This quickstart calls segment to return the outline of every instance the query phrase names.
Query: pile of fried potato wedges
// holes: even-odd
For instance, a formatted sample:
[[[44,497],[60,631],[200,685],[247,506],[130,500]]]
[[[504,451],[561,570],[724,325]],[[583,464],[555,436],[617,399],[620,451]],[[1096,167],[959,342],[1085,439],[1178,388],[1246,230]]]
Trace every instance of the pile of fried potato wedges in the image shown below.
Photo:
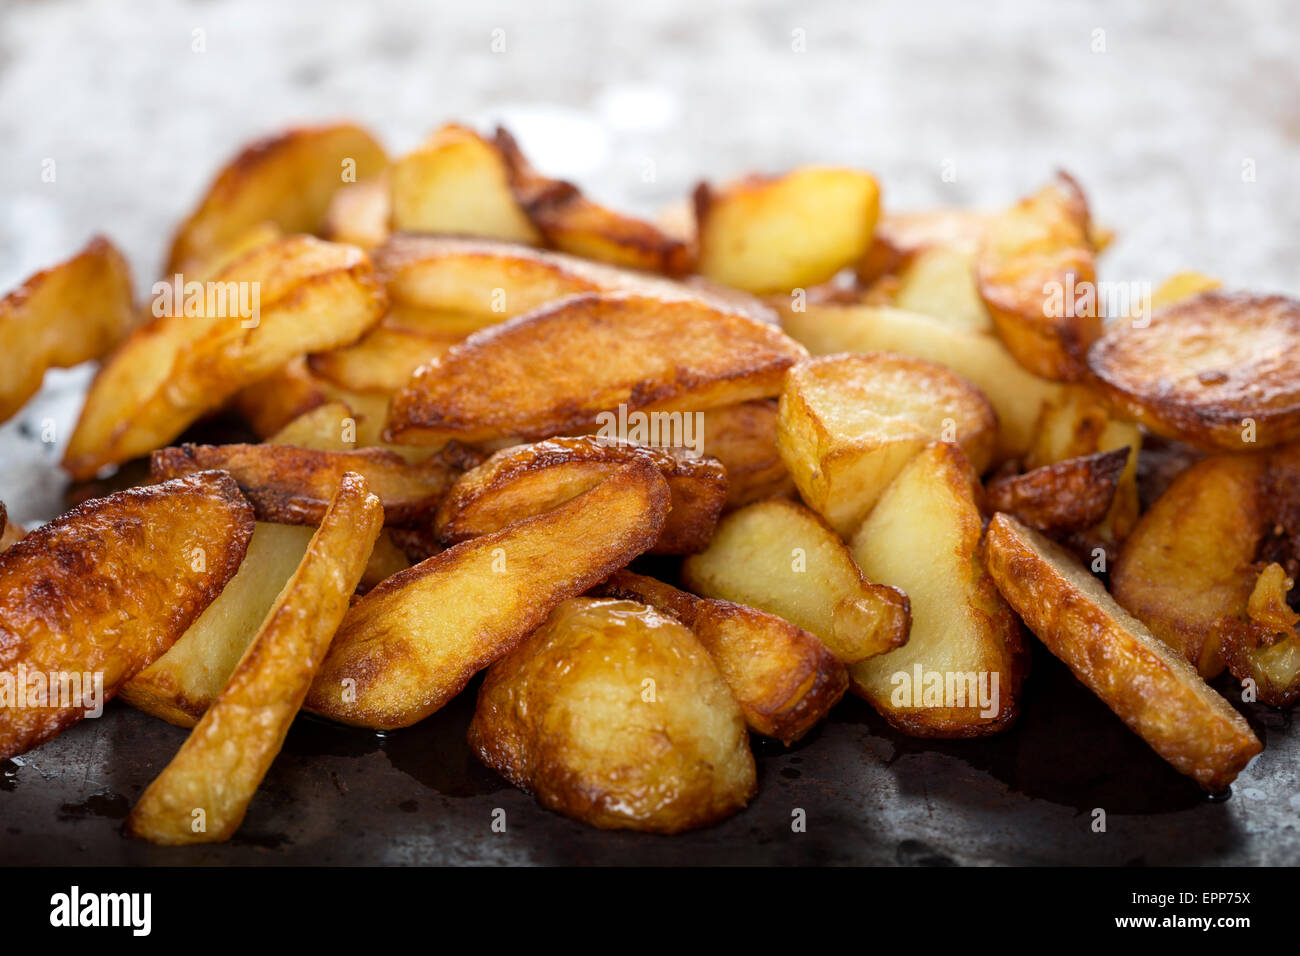
[[[127,834],[166,845],[230,839],[300,710],[348,725],[389,731],[429,718],[483,672],[468,738],[477,757],[547,808],[599,827],[671,833],[712,824],[742,809],[757,789],[750,733],[790,744],[811,731],[850,690],[903,735],[980,739],[1016,724],[1034,636],[1172,767],[1211,792],[1223,791],[1263,747],[1244,718],[1209,681],[1244,700],[1288,707],[1300,696],[1300,632],[1291,589],[1300,567],[1300,301],[1221,289],[1216,279],[1185,272],[1157,286],[1143,315],[1105,315],[1096,264],[1111,236],[1092,222],[1082,189],[1065,173],[1003,210],[882,211],[878,181],[865,171],[818,166],[709,186],[653,221],[618,214],[532,167],[510,135],[450,125],[396,160],[363,128],[343,124],[292,130],[249,146],[226,166],[175,235],[161,280],[141,305],[121,254],[102,237],[0,300],[0,419],[12,417],[40,387],[46,368],[100,363],[61,465],[79,483],[148,455],[148,482],[86,502],[30,532],[0,520],[0,693],[41,675],[47,696],[0,709],[0,759],[34,749],[85,716],[84,697],[53,691],[70,674],[98,674],[105,693],[191,733],[131,811]],[[241,417],[258,442],[195,445],[181,436],[216,414]]]

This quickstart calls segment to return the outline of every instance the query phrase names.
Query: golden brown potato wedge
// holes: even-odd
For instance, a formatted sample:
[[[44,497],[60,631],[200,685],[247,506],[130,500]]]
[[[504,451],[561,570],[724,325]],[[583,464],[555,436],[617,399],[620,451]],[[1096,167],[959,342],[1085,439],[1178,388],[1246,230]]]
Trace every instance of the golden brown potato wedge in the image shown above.
[[[728,601],[699,598],[656,579],[620,570],[599,589],[607,596],[644,603],[688,626],[703,645],[737,700],[750,730],[790,745],[823,719],[849,686],[845,665],[814,635],[772,614]]]
[[[409,383],[416,370],[438,358],[465,337],[451,332],[438,337],[387,328],[380,325],[353,345],[310,356],[309,367],[318,375],[342,387],[357,391],[376,391],[390,394],[399,390]]]
[[[266,439],[288,426],[290,422],[330,400],[309,368],[305,355],[291,360],[264,379],[240,390],[232,399],[232,406],[260,438]]]
[[[251,228],[263,222],[273,222],[287,233],[319,233],[334,194],[346,183],[359,181],[381,173],[389,161],[382,147],[368,132],[350,123],[295,129],[251,143],[223,168],[194,212],[182,224],[172,244],[165,274],[189,273]]]
[[[690,246],[652,223],[615,212],[593,202],[572,184],[543,176],[534,169],[522,153],[513,137],[504,128],[497,128],[494,142],[506,164],[513,195],[548,244],[567,253],[628,268],[678,275],[690,270],[693,258]]]
[[[1158,311],[1144,328],[1131,323],[1111,323],[1089,354],[1089,362],[1103,397],[1125,417],[1136,420],[1158,434],[1185,441],[1207,450],[1248,451],[1300,439],[1300,377],[1295,370],[1300,359],[1300,301],[1284,297],[1209,291],[1176,302]]]
[[[509,168],[497,147],[463,125],[449,124],[437,131],[424,146],[398,160],[391,169],[391,222],[394,230],[481,236],[535,245],[543,239],[511,192]]]
[[[230,678],[173,759],[145,791],[126,820],[125,833],[157,844],[180,845],[228,840],[239,828],[254,794],[282,746],[359,581],[383,522],[383,510],[358,474],[346,474],[298,566],[268,612]]]
[[[123,683],[165,652],[180,637],[237,572],[253,530],[253,513],[230,476],[213,471],[149,487],[134,488],[83,504],[34,531],[0,554],[0,699],[0,760],[25,752],[82,719],[116,694]]]
[[[851,537],[898,472],[931,441],[959,442],[978,472],[984,471],[993,459],[997,436],[997,419],[991,405],[979,390],[941,365],[897,353],[874,353],[821,356],[803,361],[790,370],[781,395],[777,447],[805,502],[824,517],[843,538]]]
[[[1300,616],[1289,605],[1287,595],[1295,584],[1280,564],[1273,562],[1263,568],[1248,601],[1246,619],[1230,621],[1222,642],[1222,653],[1232,674],[1244,683],[1251,680],[1255,686],[1255,699],[1272,706],[1287,707],[1300,700]]]
[[[1260,571],[1257,562],[1273,560],[1265,551],[1271,540],[1293,541],[1300,531],[1300,444],[1252,455],[1218,455],[1198,461],[1179,474],[1141,519],[1123,546],[1110,578],[1116,599],[1160,638],[1195,665],[1208,679],[1223,671],[1221,644],[1226,634],[1248,618],[1248,605]]]
[[[208,285],[202,302],[193,302],[187,291],[185,310],[164,312],[136,332],[112,354],[96,378],[64,457],[64,467],[77,479],[89,478],[105,465],[116,464],[164,445],[205,413],[220,406],[241,389],[275,373],[296,355],[351,343],[379,320],[384,308],[384,293],[365,254],[353,247],[334,245],[302,235],[259,248],[232,264]]]
[[[1001,477],[990,482],[987,489],[988,510],[1006,512],[1026,524],[1046,533],[1081,531],[1102,521],[1111,508],[1120,477],[1127,465],[1131,450],[1122,449],[1069,459],[1016,475]]]
[[[703,413],[704,451],[724,464],[728,479],[728,490],[724,510],[731,510],[769,497],[794,497],[795,491],[794,482],[776,447],[776,434],[778,422],[778,403],[773,400],[757,400],[708,410]]]
[[[37,273],[0,300],[0,422],[10,418],[39,388],[49,367],[69,367],[104,356],[127,334],[133,322],[134,309],[129,268],[118,250],[105,237],[97,237],[70,259]]]
[[[376,263],[398,312],[386,320],[393,327],[469,332],[531,311],[566,296],[592,292],[629,292],[667,299],[698,300],[775,325],[775,312],[758,298],[693,277],[682,281],[567,255],[504,242],[458,236],[397,234],[375,251]]]
[[[722,518],[706,551],[686,558],[681,571],[684,585],[701,595],[755,607],[774,614],[816,635],[837,657],[850,664],[893,650],[907,643],[910,624],[909,598],[895,588],[868,583],[844,544],[816,514],[798,503],[784,499],[769,499],[742,508]]]
[[[1026,469],[1035,470],[1070,460],[1128,448],[1131,452],[1117,482],[1111,505],[1101,522],[1080,532],[1076,540],[1084,551],[1090,552],[1099,545],[1113,556],[1137,522],[1140,510],[1137,482],[1137,466],[1143,442],[1142,432],[1135,423],[1118,418],[1092,387],[1080,383],[1063,386],[1059,394],[1044,404],[1032,444],[1024,459]]]
[[[904,467],[854,537],[851,550],[859,568],[871,579],[902,589],[911,602],[911,633],[905,646],[850,667],[852,689],[869,701],[890,723],[906,734],[923,737],[966,738],[985,736],[1006,730],[1016,719],[1026,660],[1020,626],[978,557],[982,527],[979,479],[957,445],[935,442]]]
[[[514,320],[479,332],[418,372],[413,381],[391,403],[387,432],[390,441],[438,446],[452,440],[477,442],[513,436],[526,440],[594,430],[603,411],[676,412],[701,410],[777,395],[786,370],[805,354],[801,347],[770,326],[693,301],[668,301],[627,294],[593,294],[568,298]]]
[[[482,761],[550,809],[601,828],[674,833],[715,823],[741,809],[756,790],[756,774],[740,709],[699,641],[678,621],[633,601],[578,598],[561,603],[543,626],[488,671],[468,734],[469,744]]]
[[[862,257],[870,243],[879,208],[879,186],[868,173],[843,168],[807,166],[777,177],[753,176],[718,190],[702,183],[694,193],[699,249],[697,269],[702,275],[753,293],[778,293],[820,284]]]
[[[1007,515],[999,514],[990,523],[983,551],[985,562],[1003,594],[1048,649],[1068,665],[1077,677],[1172,766],[1212,792],[1223,791],[1262,747],[1244,719],[1200,678],[1192,666],[1116,603],[1099,581],[1061,547]]]
[[[438,506],[436,526],[440,539],[449,545],[498,531],[520,519],[547,512],[605,480],[611,474],[632,461],[647,461],[663,474],[671,493],[671,507],[662,532],[650,551],[659,554],[689,554],[707,546],[727,495],[726,471],[717,459],[695,456],[682,448],[662,448],[609,441],[595,436],[560,438],[503,449],[458,479]]]
[[[432,518],[439,501],[460,475],[465,459],[460,453],[435,455],[415,464],[383,449],[367,448],[355,451],[322,451],[285,445],[264,444],[184,445],[156,450],[151,457],[151,479],[158,481],[212,468],[230,472],[252,504],[259,520],[290,524],[319,524],[343,477],[348,472],[359,473],[384,504],[386,521],[396,525],[421,523]]]
[[[978,388],[991,402],[998,418],[998,461],[1023,456],[1033,442],[1042,407],[1060,393],[1063,386],[1035,376],[1021,368],[998,339],[933,317],[887,307],[809,304],[800,312],[786,306],[781,307],[783,329],[815,355],[854,352],[888,351],[914,356],[949,368]]]
[[[1086,198],[1073,179],[1062,173],[1052,182],[990,222],[976,257],[976,284],[1000,338],[1019,363],[1034,374],[1053,381],[1077,381],[1087,377],[1087,349],[1101,334],[1102,319],[1097,300],[1095,256],[1089,233],[1090,220]]]
[[[391,185],[386,172],[362,181],[342,185],[333,195],[327,210],[323,227],[323,236],[331,241],[354,245],[369,251],[388,239],[391,214]]]
[[[590,588],[649,547],[660,534],[671,501],[667,485],[655,466],[640,462],[625,467],[592,489],[548,513],[520,521],[498,532],[461,543],[389,578],[358,601],[348,613],[307,701],[310,710],[340,722],[380,729],[409,726],[437,710],[463,688],[472,675],[510,651],[542,623],[555,605]]]
[[[899,272],[891,303],[898,308],[934,316],[965,329],[986,334],[994,334],[993,320],[979,295],[974,276],[975,255],[973,251],[944,246],[936,246],[919,252],[908,260]]]
[[[236,575],[165,653],[122,685],[121,698],[138,709],[181,727],[193,727],[226,685],[276,599],[301,562],[314,533],[314,528],[258,522]]]

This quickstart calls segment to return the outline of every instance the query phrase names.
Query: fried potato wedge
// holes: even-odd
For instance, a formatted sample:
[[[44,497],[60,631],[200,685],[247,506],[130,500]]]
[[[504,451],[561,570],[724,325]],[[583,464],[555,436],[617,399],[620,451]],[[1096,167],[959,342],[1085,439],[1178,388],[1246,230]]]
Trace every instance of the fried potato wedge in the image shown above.
[[[367,179],[382,172],[389,162],[383,148],[368,132],[350,123],[294,129],[251,143],[221,170],[197,208],[180,227],[170,249],[166,274],[188,273],[259,223],[273,222],[287,233],[320,233],[333,196],[346,183]]]
[[[526,159],[514,138],[500,126],[496,131],[494,142],[506,165],[513,195],[548,244],[567,253],[628,268],[677,275],[690,271],[693,263],[692,248],[680,239],[662,230],[655,224],[615,212],[590,200],[574,184],[542,176]]]
[[[1300,360],[1300,301],[1280,296],[1210,291],[1180,300],[1156,312],[1146,327],[1113,322],[1088,354],[1101,393],[1121,415],[1139,422],[1158,434],[1188,442],[1207,450],[1248,451],[1300,439],[1300,375],[1295,371]]]
[[[1137,481],[1137,466],[1144,438],[1136,423],[1118,418],[1108,404],[1088,385],[1072,384],[1064,386],[1058,395],[1044,404],[1033,442],[1024,459],[1026,468],[1032,471],[1070,460],[1130,448],[1130,454],[1117,482],[1110,508],[1097,524],[1080,532],[1077,540],[1089,552],[1100,545],[1113,557],[1138,520],[1140,509]]]
[[[631,292],[659,298],[701,300],[727,312],[736,312],[775,325],[775,312],[758,298],[693,277],[680,281],[563,254],[493,240],[441,235],[397,234],[375,252],[376,264],[395,304],[436,313],[422,325],[445,331],[471,331],[531,311],[566,296],[594,292]],[[412,328],[420,312],[395,316],[395,327]],[[459,324],[453,324],[447,316],[458,316]]]
[[[1248,618],[1248,606],[1270,538],[1294,541],[1300,532],[1300,444],[1251,455],[1220,455],[1202,459],[1181,472],[1141,519],[1122,548],[1110,579],[1116,599],[1160,638],[1194,664],[1207,679],[1223,671],[1221,644],[1226,634]]]
[[[116,464],[168,443],[203,414],[220,406],[241,389],[275,373],[296,355],[349,344],[378,321],[384,309],[384,292],[364,254],[353,247],[336,245],[297,235],[253,251],[222,271],[192,315],[187,293],[186,310],[162,314],[137,331],[110,356],[93,383],[64,457],[64,467],[76,480],[89,478],[105,465]],[[243,306],[260,301],[245,315]]]
[[[685,449],[653,447],[610,441],[593,436],[572,438],[559,438],[503,449],[458,479],[438,506],[436,528],[443,543],[454,544],[500,530],[521,519],[549,511],[598,484],[629,462],[645,461],[656,467],[667,481],[672,505],[660,536],[649,551],[659,554],[689,554],[706,548],[727,495],[726,471],[717,459],[695,456]]]
[[[601,828],[673,833],[713,824],[742,809],[756,790],[756,772],[740,708],[699,641],[676,619],[633,601],[577,598],[560,603],[543,626],[488,671],[468,733],[469,744],[483,762],[551,810]]]
[[[265,439],[285,428],[296,419],[330,400],[308,367],[306,356],[299,356],[286,363],[267,377],[240,390],[233,398],[231,403],[234,409],[249,425],[258,437]]]
[[[314,533],[314,528],[257,522],[239,570],[221,592],[163,655],[122,685],[121,698],[138,709],[181,727],[193,727],[226,685],[276,599],[301,562]]]
[[[472,443],[512,436],[527,440],[594,430],[602,412],[624,408],[629,412],[675,412],[700,410],[778,395],[785,371],[805,354],[800,346],[770,326],[696,302],[662,300],[621,293],[576,296],[475,334],[424,369],[392,401],[387,431],[389,441],[438,446],[454,439]]]
[[[127,334],[133,323],[134,309],[129,269],[121,253],[103,236],[95,238],[72,258],[37,273],[0,300],[0,422],[10,418],[40,387],[48,367],[69,367],[104,356]]]
[[[345,388],[358,391],[396,392],[408,384],[416,370],[438,358],[465,337],[454,333],[438,337],[381,327],[372,330],[355,344],[311,356],[309,366],[317,375]]]
[[[1256,690],[1255,699],[1271,706],[1286,707],[1300,699],[1300,616],[1289,605],[1287,595],[1294,586],[1294,579],[1289,577],[1280,564],[1274,562],[1265,566],[1258,578],[1247,604],[1246,620],[1231,622],[1222,640],[1222,653],[1232,674],[1242,682],[1253,681]]]
[[[998,478],[990,482],[987,489],[988,510],[1005,512],[1039,531],[1053,533],[1084,530],[1101,522],[1110,510],[1120,478],[1130,458],[1130,449],[1125,448],[1065,460],[1020,474]]]
[[[991,463],[997,440],[997,418],[989,401],[973,386],[941,365],[897,353],[875,353],[820,356],[801,362],[789,371],[781,396],[777,446],[805,502],[824,517],[841,537],[851,537],[898,472],[930,442],[940,440],[959,443],[979,473]]]
[[[1200,678],[1192,666],[1114,601],[1098,580],[1058,545],[1006,515],[998,513],[990,523],[982,554],[1000,590],[1034,633],[1092,691],[1167,762],[1211,792],[1223,791],[1262,747],[1244,719]]]
[[[848,688],[848,674],[842,662],[815,636],[773,614],[728,601],[700,598],[655,579],[621,570],[600,587],[603,595],[643,603],[685,624],[703,645],[739,703],[749,729],[757,733],[780,740],[787,745],[799,739],[823,719]]]
[[[266,444],[285,445],[321,451],[356,451],[374,449],[390,452],[413,464],[422,463],[438,453],[425,448],[384,444],[377,437],[387,406],[387,400],[381,396],[366,395],[360,407],[370,407],[365,403],[374,398],[379,398],[379,406],[368,413],[371,418],[380,417],[379,426],[367,422],[367,415],[357,414],[343,401],[331,399],[294,419],[277,432],[266,438]],[[457,467],[478,459],[463,448],[457,452]],[[336,392],[354,403],[363,393],[351,393],[341,389]]]
[[[947,367],[979,389],[992,404],[998,419],[998,460],[1022,457],[1032,444],[1043,405],[1061,393],[1062,385],[1039,378],[1021,368],[998,339],[930,316],[887,307],[843,305],[809,305],[802,311],[781,307],[782,328],[815,355],[854,352],[888,351],[909,355]]]
[[[542,244],[542,237],[510,190],[510,169],[497,147],[467,127],[449,123],[436,132],[425,145],[395,162],[391,170],[391,221],[393,230],[481,236],[534,245]]]
[[[448,549],[384,581],[357,602],[348,613],[307,701],[309,710],[343,723],[382,729],[408,726],[432,714],[462,689],[474,674],[510,651],[542,623],[557,603],[586,591],[652,545],[661,532],[671,499],[667,485],[655,466],[641,462],[628,465],[592,489],[553,510]]]
[[[380,245],[388,238],[391,215],[391,185],[386,172],[362,181],[342,185],[331,197],[322,229],[324,238],[334,242],[354,245],[368,251]]]
[[[1027,663],[1020,625],[998,591],[978,555],[982,526],[979,480],[957,444],[932,443],[904,467],[852,540],[852,554],[865,575],[906,592],[911,605],[911,631],[905,646],[850,667],[851,687],[902,733],[920,737],[969,738],[992,735],[1010,727],[1018,715],[1020,689]]]
[[[897,589],[867,582],[842,540],[816,514],[798,503],[784,499],[769,499],[742,508],[724,517],[718,524],[711,544],[704,552],[688,557],[682,565],[682,579],[687,588],[705,597],[730,601],[768,611],[815,635],[839,658],[849,665],[892,650],[907,643],[910,624],[909,598]]]
[[[1087,377],[1087,349],[1102,334],[1102,319],[1097,301],[1095,255],[1090,236],[1090,219],[1086,200],[1075,180],[1061,173],[1054,181],[990,221],[974,263],[977,289],[1005,346],[1026,370],[1053,381],[1077,381]]]
[[[820,284],[861,258],[869,246],[879,210],[879,185],[868,173],[843,168],[807,166],[777,177],[753,176],[717,190],[703,183],[694,192],[699,250],[697,272],[728,285],[754,293],[778,293]]]
[[[230,678],[173,759],[145,791],[126,820],[125,833],[159,845],[181,845],[228,840],[236,832],[257,789],[279,751],[341,621],[382,526],[383,510],[358,474],[346,474],[298,566],[274,602]]]
[[[729,480],[724,510],[732,510],[769,497],[794,497],[795,491],[794,482],[776,447],[776,434],[778,423],[778,403],[773,400],[757,400],[708,410],[703,413],[704,451],[723,464]]]
[[[337,491],[344,473],[362,474],[368,486],[384,503],[386,522],[397,525],[418,523],[432,518],[440,500],[461,473],[459,453],[433,456],[419,463],[411,463],[384,449],[365,448],[355,451],[321,451],[284,445],[265,444],[185,445],[156,450],[151,457],[151,480],[158,481],[216,468],[230,473],[253,506],[259,520],[290,524],[319,524]]]
[[[116,695],[122,684],[170,648],[235,575],[255,526],[252,511],[229,475],[208,472],[149,487],[134,488],[85,503],[37,529],[0,554],[0,701],[0,760],[28,751],[75,723]]]
[[[898,308],[934,316],[965,329],[986,334],[994,334],[993,320],[979,295],[974,276],[975,252],[951,247],[938,246],[918,252],[901,268],[891,304]]]

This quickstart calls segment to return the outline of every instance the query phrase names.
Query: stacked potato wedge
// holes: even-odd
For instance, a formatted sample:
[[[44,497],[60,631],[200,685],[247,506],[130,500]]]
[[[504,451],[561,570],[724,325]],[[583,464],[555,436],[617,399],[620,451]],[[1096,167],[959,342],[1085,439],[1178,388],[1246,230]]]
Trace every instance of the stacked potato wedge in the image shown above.
[[[864,732],[959,740],[969,748],[1023,720],[1034,636],[1174,768],[1211,791],[1226,788],[1262,747],[1234,702],[1290,706],[1300,699],[1300,374],[1300,301],[1229,291],[1196,272],[1161,285],[1148,323],[1102,314],[1098,261],[1107,241],[1077,183],[1065,173],[1003,210],[883,210],[879,181],[866,171],[817,166],[699,187],[674,227],[615,212],[533,167],[512,135],[450,124],[395,160],[365,129],[339,124],[292,130],[251,145],[225,167],[177,233],[145,309],[135,304],[124,258],[101,238],[0,301],[0,420],[19,412],[49,368],[101,362],[62,461],[77,482],[148,455],[148,483],[85,503],[27,534],[0,505],[0,698],[0,748],[0,758],[20,754],[97,712],[113,696],[191,733],[131,812],[125,832],[163,845],[225,840],[236,832],[298,713],[389,732],[429,719],[485,671],[467,744],[482,761],[549,808],[598,827],[675,834],[740,812],[758,786],[749,733],[790,744],[807,738],[851,690],[882,718]],[[194,434],[212,416],[240,417],[258,440],[215,444]],[[1160,465],[1156,492],[1141,478]]]

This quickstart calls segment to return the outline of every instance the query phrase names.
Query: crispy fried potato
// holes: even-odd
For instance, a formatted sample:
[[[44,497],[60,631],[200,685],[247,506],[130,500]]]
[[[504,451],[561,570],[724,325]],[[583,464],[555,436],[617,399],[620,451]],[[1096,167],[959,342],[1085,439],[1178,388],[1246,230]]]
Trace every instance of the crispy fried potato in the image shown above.
[[[920,251],[908,261],[899,272],[897,284],[892,297],[892,306],[906,310],[931,315],[972,331],[988,334],[994,333],[993,320],[979,295],[974,278],[975,252],[951,247],[938,246]]]
[[[1005,512],[1036,529],[1048,533],[1084,530],[1102,521],[1111,507],[1119,480],[1130,457],[1130,449],[1124,448],[1065,460],[1017,475],[1001,477],[990,482],[987,489],[988,510]]]
[[[692,301],[666,301],[627,294],[576,296],[476,334],[447,352],[439,361],[420,370],[409,386],[394,397],[386,430],[390,441],[438,446],[453,439],[475,442],[514,436],[527,440],[590,430],[598,424],[600,413],[623,407],[629,412],[676,412],[708,409],[778,394],[786,370],[805,354],[802,348],[772,327]]]
[[[399,546],[391,532],[399,529],[385,529],[376,541],[368,563],[363,573],[358,591],[363,594],[394,575],[409,568],[413,564],[404,548]]]
[[[424,146],[398,160],[391,169],[391,222],[394,230],[481,236],[534,245],[541,244],[542,237],[510,190],[510,170],[497,147],[463,125],[449,124],[437,131]]]
[[[1251,455],[1220,455],[1202,459],[1181,473],[1141,519],[1123,547],[1110,577],[1116,600],[1170,646],[1188,659],[1208,679],[1224,669],[1220,646],[1226,634],[1248,618],[1248,603],[1256,585],[1263,548],[1279,530],[1284,539],[1294,540],[1300,533],[1300,444]]]
[[[1202,680],[1184,658],[1170,648],[1115,602],[1101,584],[1061,547],[1006,515],[998,514],[990,523],[983,551],[985,561],[1002,593],[1049,650],[1068,665],[1077,677],[1172,766],[1212,792],[1224,790],[1262,747],[1244,719]]]
[[[996,338],[929,316],[886,307],[808,304],[804,312],[782,307],[782,327],[814,355],[848,352],[890,351],[913,356],[948,367],[980,390],[990,401],[998,417],[998,461],[1023,456],[1033,442],[1041,408],[1059,394],[1063,386],[1034,376],[1022,368]]]
[[[382,526],[383,510],[359,474],[346,474],[298,566],[272,606],[230,678],[174,758],[145,791],[126,820],[125,833],[157,844],[177,845],[228,840],[240,826],[254,794],[279,751],[347,608]]]
[[[897,589],[867,582],[842,541],[815,513],[793,501],[772,498],[745,507],[723,517],[707,550],[687,558],[682,567],[682,579],[686,586],[700,595],[748,605],[774,614],[816,635],[841,661],[851,664],[892,650],[907,643],[910,623],[909,599]]]
[[[85,503],[36,530],[0,554],[0,700],[0,760],[23,753],[77,722],[91,709],[116,695],[122,684],[162,654],[178,639],[235,575],[253,531],[253,513],[229,475],[208,472],[149,487],[131,489]],[[44,697],[30,696],[44,687]]]
[[[1050,184],[991,220],[977,254],[975,269],[977,287],[1002,341],[1020,364],[1034,374],[1054,381],[1077,381],[1086,377],[1088,347],[1101,335],[1102,323],[1096,292],[1095,254],[1089,235],[1090,220],[1086,198],[1073,179],[1062,173]]]
[[[701,300],[727,312],[735,312],[775,325],[776,314],[758,298],[693,277],[682,281],[553,252],[490,240],[463,237],[397,234],[376,251],[376,264],[395,303],[411,311],[400,311],[392,319],[395,327],[469,332],[533,310],[566,296],[594,292],[629,292],[661,298]]]
[[[416,370],[438,358],[465,336],[453,333],[438,337],[381,327],[372,330],[354,345],[310,356],[309,366],[317,375],[345,388],[358,391],[396,392],[408,384]]]
[[[659,554],[689,554],[707,546],[727,495],[727,475],[717,459],[694,456],[685,449],[652,447],[609,441],[593,436],[570,438],[559,438],[503,449],[458,479],[438,507],[435,527],[443,543],[452,544],[498,531],[520,519],[547,512],[598,484],[631,461],[645,461],[657,468],[666,480],[671,494],[671,509],[658,540],[649,551]]]
[[[230,472],[252,504],[259,520],[290,524],[319,524],[344,475],[352,471],[365,477],[369,488],[382,500],[388,524],[415,524],[432,518],[440,500],[461,473],[459,454],[436,455],[415,464],[383,449],[367,448],[354,451],[321,451],[284,445],[264,444],[186,445],[156,450],[151,457],[151,480],[158,481],[212,468]]]
[[[378,321],[384,309],[384,293],[367,258],[354,247],[334,245],[298,235],[253,251],[224,270],[211,287],[198,316],[177,312],[158,316],[131,336],[109,359],[91,386],[86,403],[64,457],[64,466],[75,479],[88,479],[105,465],[116,464],[167,443],[203,414],[218,407],[244,387],[276,373],[295,355],[350,343]],[[255,293],[261,302],[252,316],[226,315],[234,298],[251,300]]]
[[[705,452],[722,463],[727,473],[728,487],[724,510],[731,510],[769,497],[794,497],[795,491],[794,482],[776,447],[776,434],[778,422],[778,406],[775,400],[757,400],[704,411],[702,432]]]
[[[0,422],[10,418],[40,387],[48,367],[69,367],[104,356],[126,335],[132,325],[134,309],[129,268],[118,250],[103,236],[95,238],[72,258],[36,273],[0,301]]]
[[[734,287],[757,293],[778,293],[819,284],[862,257],[868,247],[879,210],[879,187],[875,178],[864,172],[842,168],[807,166],[778,177],[753,176],[716,191],[705,183],[696,188],[695,203],[699,249],[697,269],[701,274]]]
[[[1197,272],[1181,272],[1170,276],[1152,292],[1150,305],[1153,311],[1203,292],[1219,289],[1222,284],[1220,280]]]
[[[291,360],[264,379],[240,390],[232,399],[233,407],[259,437],[265,439],[285,428],[292,422],[313,409],[330,400],[310,370],[305,355]]]
[[[287,233],[319,233],[334,195],[344,184],[378,175],[389,162],[383,148],[368,132],[350,123],[317,127],[293,129],[252,143],[223,168],[194,212],[183,222],[172,244],[165,274],[188,274],[252,227],[264,222],[273,222]]]
[[[367,425],[366,416],[354,413],[344,401],[331,399],[296,418],[279,431],[266,438],[266,444],[286,445],[321,451],[356,451],[370,449],[379,449],[393,453],[413,464],[425,461],[437,453],[425,448],[384,444],[377,439],[379,426]],[[387,399],[381,396],[366,396],[367,401],[371,398],[379,398],[380,406],[368,414],[380,417],[386,413]],[[354,402],[361,393],[350,393],[340,389],[337,393]],[[360,407],[370,407],[363,401]]]
[[[678,621],[633,601],[574,599],[561,603],[543,626],[488,671],[468,733],[469,744],[483,762],[550,809],[601,828],[673,833],[713,824],[741,809],[756,790],[756,774],[741,711],[700,642]]]
[[[671,500],[667,484],[654,466],[640,461],[617,472],[596,487],[553,510],[448,549],[386,580],[358,601],[348,613],[308,698],[308,709],[340,722],[379,729],[408,726],[431,714],[462,690],[472,675],[510,651],[542,623],[555,605],[588,589],[644,551],[659,537]]]
[[[628,268],[678,275],[690,270],[693,260],[691,246],[651,223],[615,212],[593,202],[572,184],[543,176],[532,167],[509,132],[498,127],[494,142],[506,164],[513,196],[549,245],[571,254]]]
[[[1142,433],[1135,423],[1117,418],[1109,407],[1090,386],[1079,384],[1065,385],[1061,392],[1043,406],[1033,442],[1025,457],[1025,467],[1032,471],[1070,460],[1123,449],[1132,449],[1118,480],[1109,510],[1097,524],[1077,534],[1078,546],[1089,553],[1097,546],[1104,548],[1113,557],[1138,520],[1140,509],[1137,482],[1137,466],[1143,443]]]
[[[391,213],[391,186],[387,171],[381,174],[359,182],[343,184],[333,195],[327,210],[323,227],[323,236],[331,241],[354,245],[369,251],[388,239]]]
[[[876,353],[821,356],[809,359],[790,369],[781,396],[777,446],[805,502],[823,516],[842,537],[851,537],[898,472],[931,441],[941,440],[959,443],[979,473],[992,461],[997,435],[997,420],[991,404],[977,389],[943,366],[897,353]]]
[[[749,729],[757,733],[780,740],[787,745],[799,739],[826,716],[848,687],[848,674],[843,664],[817,637],[773,614],[728,601],[703,599],[649,577],[620,570],[599,589],[607,596],[644,603],[688,626],[703,645],[739,703]]]
[[[1088,355],[1102,395],[1122,416],[1138,421],[1160,435],[1180,439],[1208,450],[1247,451],[1300,439],[1300,377],[1295,370],[1300,359],[1300,301],[1283,297],[1210,291],[1183,299],[1158,311],[1144,328],[1130,323],[1112,323]]]
[[[22,539],[26,533],[22,526],[9,519],[2,502],[0,502],[0,551],[4,551]]]
[[[1232,674],[1243,682],[1254,681],[1257,700],[1272,706],[1283,707],[1293,705],[1300,696],[1300,617],[1288,604],[1287,595],[1295,584],[1279,563],[1269,563],[1261,572],[1247,604],[1246,620],[1230,621],[1222,642],[1222,653]]]
[[[979,479],[957,445],[935,442],[914,458],[899,474],[852,540],[852,554],[865,575],[903,590],[911,601],[911,631],[905,646],[850,667],[852,689],[867,700],[897,729],[912,736],[950,738],[984,737],[1008,729],[1018,716],[1020,687],[1027,662],[1019,622],[1003,600],[978,555],[982,528]]]
[[[314,533],[313,528],[258,522],[238,571],[216,598],[164,654],[125,683],[121,690],[121,698],[136,708],[181,727],[192,728],[221,692],[287,581],[299,566]]]

